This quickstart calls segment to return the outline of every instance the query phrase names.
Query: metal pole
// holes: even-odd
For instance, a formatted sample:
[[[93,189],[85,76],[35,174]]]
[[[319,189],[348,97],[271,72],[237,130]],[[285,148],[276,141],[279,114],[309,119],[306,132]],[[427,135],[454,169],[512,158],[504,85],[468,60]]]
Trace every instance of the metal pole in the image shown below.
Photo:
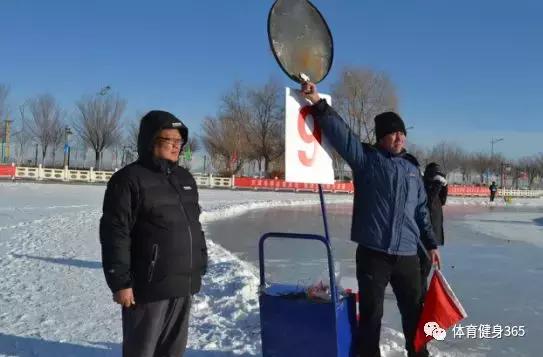
[[[493,159],[494,151],[494,142],[492,139],[491,144],[491,160]]]
[[[64,156],[63,167],[65,167],[69,166],[69,146],[68,139],[70,134],[73,134],[68,126],[66,126],[64,132]]]
[[[326,239],[330,242],[330,238],[329,234],[327,218],[324,197],[321,184],[319,184],[318,187],[322,213],[324,226],[325,235]]]

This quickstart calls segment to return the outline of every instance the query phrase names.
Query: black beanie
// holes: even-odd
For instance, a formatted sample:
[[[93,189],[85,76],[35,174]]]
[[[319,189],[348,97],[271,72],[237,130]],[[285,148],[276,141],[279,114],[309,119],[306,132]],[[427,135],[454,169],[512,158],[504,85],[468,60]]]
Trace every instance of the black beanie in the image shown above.
[[[375,131],[377,142],[383,137],[388,134],[400,131],[407,135],[404,123],[400,116],[393,112],[385,112],[376,116],[374,120],[375,124]]]

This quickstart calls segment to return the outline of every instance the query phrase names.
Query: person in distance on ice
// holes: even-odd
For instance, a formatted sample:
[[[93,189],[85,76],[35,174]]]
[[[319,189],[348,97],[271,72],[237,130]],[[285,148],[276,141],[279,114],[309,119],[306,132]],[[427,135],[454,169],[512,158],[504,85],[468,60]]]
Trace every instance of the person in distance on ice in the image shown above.
[[[427,204],[434,233],[436,242],[438,246],[444,246],[443,214],[443,207],[446,202],[448,194],[448,185],[445,174],[443,173],[439,164],[433,162],[428,164],[425,168],[423,179],[425,189],[427,196]],[[424,298],[427,288],[427,279],[431,269],[431,263],[426,256],[426,254],[419,249],[419,258],[421,261],[422,285],[422,295]]]
[[[200,290],[202,277],[207,269],[207,250],[204,234],[199,221],[200,211],[197,188],[194,178],[187,170],[177,165],[181,150],[188,140],[188,129],[180,120],[170,113],[162,111],[151,111],[142,118],[138,138],[138,160],[115,173],[108,182],[103,205],[103,215],[100,222],[100,240],[102,247],[102,260],[106,281],[113,294],[113,300],[122,306],[123,357],[183,356],[187,342],[189,317],[192,295]]]
[[[377,142],[375,146],[362,143],[333,108],[320,98],[315,83],[304,83],[301,91],[312,104],[312,115],[333,147],[351,167],[354,177],[355,191],[351,232],[351,240],[359,244],[355,255],[360,296],[360,324],[357,342],[359,356],[380,356],[379,344],[385,288],[390,281],[397,300],[401,315],[408,356],[427,356],[428,352],[424,350],[416,354],[413,347],[413,341],[421,310],[421,275],[417,247],[422,240],[434,264],[441,264],[426,203],[427,199],[422,179],[417,167],[416,159],[405,152],[406,128],[400,116],[392,112],[381,113],[375,117],[375,129]]]
[[[490,186],[489,185],[490,197],[490,202],[494,202],[495,197],[497,192],[497,186],[495,181],[494,180]]]

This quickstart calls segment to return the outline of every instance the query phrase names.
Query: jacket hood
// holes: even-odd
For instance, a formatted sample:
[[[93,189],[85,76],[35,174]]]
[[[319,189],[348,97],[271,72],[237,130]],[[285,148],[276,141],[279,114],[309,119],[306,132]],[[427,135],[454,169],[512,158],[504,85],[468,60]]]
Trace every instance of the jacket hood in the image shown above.
[[[184,125],[182,121],[169,112],[157,110],[149,111],[141,120],[138,137],[138,152],[139,158],[145,161],[153,159],[153,147],[155,139],[159,132],[164,129],[178,129],[183,140],[181,150],[188,140],[188,128]]]

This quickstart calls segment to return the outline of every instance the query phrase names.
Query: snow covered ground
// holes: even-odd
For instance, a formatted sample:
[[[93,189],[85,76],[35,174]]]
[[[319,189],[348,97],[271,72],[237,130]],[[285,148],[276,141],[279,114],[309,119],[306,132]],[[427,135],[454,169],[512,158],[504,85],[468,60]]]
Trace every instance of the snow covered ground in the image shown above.
[[[0,356],[119,356],[121,336],[120,310],[111,300],[111,295],[104,281],[100,261],[100,248],[97,231],[104,186],[91,186],[21,183],[0,183],[0,308]],[[259,355],[260,347],[256,269],[210,241],[210,267],[203,283],[203,291],[195,298],[189,340],[189,356]],[[204,223],[241,214],[252,209],[289,205],[305,205],[318,202],[316,195],[286,193],[215,190],[201,190],[201,202],[204,212],[201,218]],[[350,196],[333,196],[332,201],[350,202]]]
[[[104,281],[100,261],[100,248],[97,231],[104,186],[21,183],[0,182],[0,356],[119,356],[121,336],[120,310],[111,300],[111,295]],[[217,244],[209,241],[210,257],[210,268],[204,280],[202,292],[195,298],[190,331],[188,356],[198,357],[203,356],[260,355],[260,344],[257,290],[257,272],[255,266],[243,261]],[[318,202],[316,194],[306,194],[218,190],[201,190],[202,221],[207,224],[255,209],[313,204]],[[382,350],[386,356],[401,356],[403,334],[385,326]],[[451,204],[466,205],[486,205],[485,199],[451,199]],[[543,206],[543,199],[531,200],[514,200],[517,205]],[[351,202],[351,196],[327,195],[327,202]],[[476,222],[477,226],[486,231],[485,222]],[[539,218],[526,216],[521,221]],[[483,219],[473,216],[474,221]]]

